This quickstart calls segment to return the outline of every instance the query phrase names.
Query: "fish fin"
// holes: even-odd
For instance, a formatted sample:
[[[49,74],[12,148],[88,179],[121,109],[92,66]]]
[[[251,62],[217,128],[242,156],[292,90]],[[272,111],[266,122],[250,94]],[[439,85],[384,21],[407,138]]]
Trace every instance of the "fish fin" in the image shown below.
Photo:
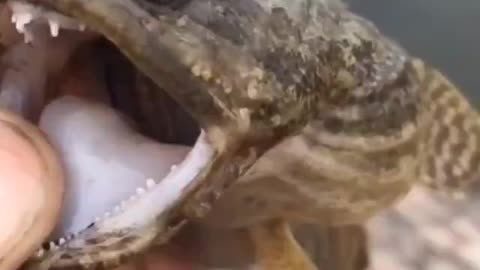
[[[317,268],[303,249],[293,236],[290,226],[286,221],[280,219],[276,220],[272,220],[251,226],[248,230],[255,250],[256,262],[260,269],[271,270],[283,269],[284,270],[317,270]]]

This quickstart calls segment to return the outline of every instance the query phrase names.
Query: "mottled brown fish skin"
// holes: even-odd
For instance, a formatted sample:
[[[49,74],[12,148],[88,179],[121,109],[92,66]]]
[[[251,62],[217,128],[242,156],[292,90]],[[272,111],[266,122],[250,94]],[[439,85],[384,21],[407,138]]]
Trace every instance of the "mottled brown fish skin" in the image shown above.
[[[414,94],[407,99],[392,101],[393,106],[387,107],[394,115],[380,118],[376,121],[353,120],[362,110],[366,112],[373,111],[374,103],[365,103],[358,109],[347,108],[336,115],[344,116],[340,121],[338,116],[335,125],[328,126],[329,116],[315,120],[306,127],[301,134],[285,140],[259,160],[249,172],[222,198],[206,221],[234,227],[252,224],[276,215],[295,220],[333,225],[360,223],[404,196],[414,184],[425,184],[435,189],[455,194],[466,191],[480,176],[480,155],[479,146],[480,118],[477,112],[457,88],[441,73],[417,58],[412,58],[406,62],[402,76],[409,77],[416,85]],[[381,103],[385,105],[388,101],[405,94],[401,89],[388,86],[383,89],[385,98]],[[388,122],[395,117],[399,118],[400,125],[388,129],[382,121]],[[347,114],[347,110],[356,111],[356,114]]]
[[[471,186],[480,180],[480,116],[478,112],[456,86],[443,74],[419,59],[413,59],[412,64],[425,95],[425,104],[428,114],[422,126],[423,134],[419,144],[420,150],[418,172],[421,182],[436,190],[454,195],[469,195]]]

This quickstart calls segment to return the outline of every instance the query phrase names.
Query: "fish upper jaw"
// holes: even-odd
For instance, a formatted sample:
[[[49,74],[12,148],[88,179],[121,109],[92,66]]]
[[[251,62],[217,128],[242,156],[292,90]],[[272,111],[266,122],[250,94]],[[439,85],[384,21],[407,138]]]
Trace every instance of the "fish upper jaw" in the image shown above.
[[[48,10],[40,6],[36,6],[31,4],[26,1],[18,0],[10,0],[6,3],[12,11],[11,21],[15,26],[18,32],[24,35],[24,39],[25,43],[30,43],[35,38],[35,34],[29,29],[28,25],[33,22],[44,22],[48,25],[51,36],[58,37],[61,28],[74,30],[85,31],[86,27],[84,24],[78,22],[72,18],[68,17],[56,12]]]

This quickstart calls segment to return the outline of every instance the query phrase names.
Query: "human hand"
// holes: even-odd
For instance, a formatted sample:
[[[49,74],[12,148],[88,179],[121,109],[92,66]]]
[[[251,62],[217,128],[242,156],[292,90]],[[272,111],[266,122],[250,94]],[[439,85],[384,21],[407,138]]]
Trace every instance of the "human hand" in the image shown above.
[[[2,216],[0,220],[0,270],[15,270],[30,256],[36,251],[51,232],[59,215],[63,198],[63,172],[56,154],[40,130],[20,117],[8,112],[0,111],[0,212]]]

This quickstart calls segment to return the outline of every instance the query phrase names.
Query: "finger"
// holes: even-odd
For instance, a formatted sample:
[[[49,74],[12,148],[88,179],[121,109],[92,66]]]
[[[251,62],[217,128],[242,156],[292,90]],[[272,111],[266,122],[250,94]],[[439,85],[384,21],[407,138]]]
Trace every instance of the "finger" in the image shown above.
[[[0,220],[0,270],[10,270],[15,269],[37,249],[51,232],[59,215],[63,198],[63,173],[55,153],[43,135],[38,129],[21,118],[5,111],[0,111],[0,212],[3,216]]]

